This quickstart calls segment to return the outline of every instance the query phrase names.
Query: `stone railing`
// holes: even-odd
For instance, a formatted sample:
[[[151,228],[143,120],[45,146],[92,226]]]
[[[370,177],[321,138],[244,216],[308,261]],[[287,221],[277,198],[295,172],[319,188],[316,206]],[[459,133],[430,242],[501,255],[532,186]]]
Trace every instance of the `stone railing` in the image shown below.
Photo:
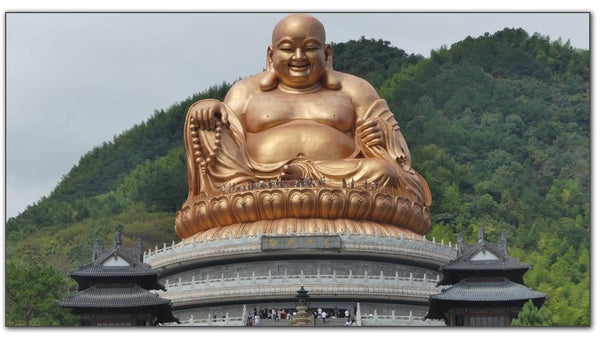
[[[306,275],[302,273],[298,275],[264,276],[256,276],[227,278],[199,280],[193,278],[189,280],[165,281],[166,292],[159,292],[161,296],[172,301],[174,306],[195,305],[214,302],[233,301],[241,299],[254,298],[260,299],[266,297],[277,299],[293,297],[300,286],[304,286],[313,297],[351,296],[356,295],[367,297],[427,302],[429,296],[440,292],[440,288],[435,286],[439,279],[439,275],[432,279],[423,274],[423,277],[401,276],[397,273],[393,276],[360,274],[355,275],[350,271],[350,274],[340,275],[335,274],[321,275]]]
[[[395,315],[395,311],[393,309],[390,315],[378,315],[377,310],[374,310],[373,313],[367,314],[361,314],[360,319],[360,326],[425,326],[423,327],[432,326],[445,326],[445,322],[441,321],[428,319],[424,320],[423,317],[414,317],[411,310],[408,316],[399,316]]]
[[[357,303],[356,325],[359,326],[445,326],[445,322],[428,319],[425,320],[423,316],[414,317],[412,311],[409,311],[409,316],[396,316],[394,310],[392,310],[391,315],[378,315],[377,310],[373,310],[373,313],[365,314],[361,313],[361,307],[360,303]]]
[[[269,275],[257,276],[253,271],[251,276],[240,277],[238,272],[237,277],[231,277],[225,278],[223,274],[220,278],[195,279],[194,275],[188,280],[183,280],[180,278],[176,281],[172,281],[166,280],[165,286],[169,292],[179,291],[194,290],[201,288],[214,288],[266,285],[273,285],[292,284],[296,286],[307,283],[322,283],[327,284],[331,283],[344,284],[358,284],[362,285],[366,284],[401,285],[411,285],[415,284],[421,286],[428,284],[434,285],[440,280],[440,276],[436,274],[435,278],[428,278],[426,273],[421,277],[414,277],[412,272],[407,276],[401,276],[396,271],[394,276],[385,276],[382,271],[377,275],[370,275],[366,272],[363,274],[353,274],[352,269],[348,274],[344,275],[336,274],[335,269],[332,274],[319,274],[305,275],[302,270],[300,274],[294,275],[288,275],[287,272],[283,275],[271,275],[269,270]]]
[[[413,258],[427,260],[442,265],[456,258],[456,246],[450,242],[445,244],[443,240],[436,242],[435,238],[429,240],[425,237],[419,239],[414,237],[375,235],[341,233],[329,233],[325,232],[312,234],[304,233],[299,235],[288,232],[287,236],[324,235],[340,235],[342,240],[342,252],[361,252],[376,253],[384,255],[392,255],[409,256]],[[173,242],[170,246],[164,243],[162,248],[156,246],[154,250],[150,249],[144,253],[144,261],[154,268],[161,268],[175,263],[179,264],[200,259],[206,260],[235,255],[243,255],[261,253],[261,233],[253,235],[244,235],[237,237],[218,238],[213,240],[204,239],[177,243]]]
[[[213,318],[209,316],[204,319],[200,319],[194,318],[192,314],[189,319],[181,320],[178,326],[187,326],[210,327],[227,327],[231,326],[234,327],[245,326],[245,322],[243,317],[229,317],[229,313],[226,313],[224,318]],[[174,323],[169,325],[175,325]]]

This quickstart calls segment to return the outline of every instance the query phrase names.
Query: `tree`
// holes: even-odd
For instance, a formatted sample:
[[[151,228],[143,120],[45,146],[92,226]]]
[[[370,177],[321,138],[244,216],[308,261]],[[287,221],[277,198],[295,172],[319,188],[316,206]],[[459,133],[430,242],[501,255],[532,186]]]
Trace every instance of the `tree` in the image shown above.
[[[517,318],[511,322],[511,326],[552,326],[552,315],[550,311],[543,307],[539,309],[535,306],[531,300],[528,300],[524,305]]]
[[[78,319],[56,303],[68,293],[68,288],[73,286],[74,282],[70,281],[59,271],[53,267],[39,262],[33,262],[25,263],[16,259],[9,259],[6,263],[6,326],[74,326]]]

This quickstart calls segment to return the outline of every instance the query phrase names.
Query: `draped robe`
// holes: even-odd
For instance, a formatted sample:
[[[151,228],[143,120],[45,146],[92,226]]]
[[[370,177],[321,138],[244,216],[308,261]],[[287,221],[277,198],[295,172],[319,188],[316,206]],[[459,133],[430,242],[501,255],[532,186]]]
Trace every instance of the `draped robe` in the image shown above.
[[[356,118],[364,121],[377,120],[384,139],[383,145],[368,146],[355,134],[355,152],[346,158],[335,160],[314,160],[304,157],[292,156],[288,159],[274,163],[259,163],[253,160],[247,152],[245,131],[241,122],[228,106],[224,104],[228,118],[228,124],[220,126],[217,130],[201,130],[196,128],[190,118],[192,112],[206,100],[215,100],[207,99],[195,103],[189,109],[185,124],[184,135],[188,166],[189,199],[196,196],[208,196],[220,191],[225,186],[279,178],[285,165],[293,164],[302,170],[302,177],[316,179],[325,178],[328,186],[340,187],[342,180],[349,182],[353,179],[357,184],[376,182],[378,188],[397,188],[407,193],[410,197],[426,206],[431,206],[431,195],[430,190],[424,178],[412,169],[409,151],[406,142],[392,113],[383,99],[375,100],[364,114]]]

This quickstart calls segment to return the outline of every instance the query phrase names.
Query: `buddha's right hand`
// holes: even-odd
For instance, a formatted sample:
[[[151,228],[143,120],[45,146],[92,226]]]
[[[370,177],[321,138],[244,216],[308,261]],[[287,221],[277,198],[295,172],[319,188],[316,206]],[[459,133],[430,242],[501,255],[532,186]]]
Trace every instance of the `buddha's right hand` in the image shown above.
[[[205,130],[213,130],[221,125],[228,126],[228,117],[226,107],[220,101],[214,100],[207,100],[205,101],[197,102],[191,110],[191,119],[198,129]]]

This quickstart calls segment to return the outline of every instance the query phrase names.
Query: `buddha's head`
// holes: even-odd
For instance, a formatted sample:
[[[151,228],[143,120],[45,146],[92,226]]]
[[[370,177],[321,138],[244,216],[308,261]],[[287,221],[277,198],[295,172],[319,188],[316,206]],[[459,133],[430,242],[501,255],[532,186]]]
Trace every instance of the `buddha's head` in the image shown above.
[[[263,90],[274,89],[279,81],[284,85],[296,89],[304,89],[321,82],[328,88],[335,89],[339,88],[339,82],[332,81],[332,47],[326,43],[325,29],[322,24],[314,17],[302,14],[296,14],[285,17],[275,27],[272,34],[272,42],[267,51],[267,73],[261,84]]]

